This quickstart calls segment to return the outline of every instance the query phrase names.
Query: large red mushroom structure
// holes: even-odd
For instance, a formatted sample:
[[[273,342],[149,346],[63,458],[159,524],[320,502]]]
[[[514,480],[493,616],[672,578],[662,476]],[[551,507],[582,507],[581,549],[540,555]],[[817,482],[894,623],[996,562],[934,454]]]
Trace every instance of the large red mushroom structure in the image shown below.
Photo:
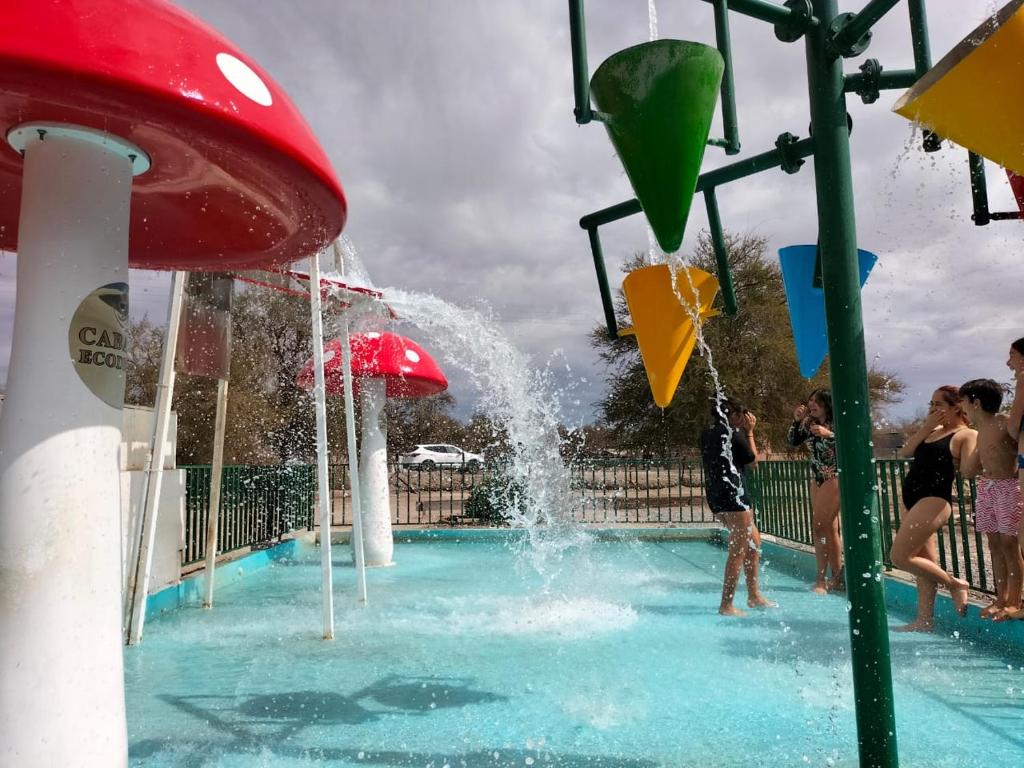
[[[23,766],[82,765],[114,767],[128,763],[122,661],[118,456],[127,344],[127,268],[134,267],[199,270],[282,264],[310,255],[336,238],[347,210],[342,190],[321,148],[289,99],[255,63],[208,26],[163,0],[78,0],[71,2],[10,1],[0,28],[0,126],[7,141],[0,150],[0,248],[17,250],[16,312],[5,407],[0,425],[0,734],[0,764]]]
[[[381,412],[388,398],[424,397],[444,391],[449,384],[441,369],[424,349],[411,340],[391,332],[353,333],[350,338],[351,362],[354,389],[360,398],[361,412],[361,441],[359,463],[364,558],[366,566],[388,566],[393,562],[393,543],[388,475],[386,434],[380,425]],[[326,393],[338,395],[343,393],[343,358],[340,338],[325,343],[324,355]],[[313,387],[313,360],[309,360],[297,375],[297,384],[307,390]]]

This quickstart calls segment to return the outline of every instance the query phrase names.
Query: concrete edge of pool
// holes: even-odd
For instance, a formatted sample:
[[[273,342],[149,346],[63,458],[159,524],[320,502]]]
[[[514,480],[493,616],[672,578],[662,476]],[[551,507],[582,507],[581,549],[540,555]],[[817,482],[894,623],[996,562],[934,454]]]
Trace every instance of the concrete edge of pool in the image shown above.
[[[988,645],[1024,650],[1024,621],[996,623],[980,620],[980,605],[971,603],[966,617],[961,618],[956,614],[949,596],[940,593],[936,602],[935,619],[938,633]],[[291,559],[307,548],[314,546],[311,534],[287,540],[266,549],[250,552],[219,564],[216,570],[216,585],[221,587],[238,581],[281,560]],[[684,541],[701,540],[718,542],[724,529],[713,527],[620,527],[590,529],[599,540]],[[501,541],[525,535],[523,531],[505,528],[424,528],[395,531],[395,543],[434,540]],[[147,619],[183,606],[200,604],[202,597],[202,569],[184,576],[181,581],[148,596],[146,609]],[[815,564],[813,553],[764,537],[762,544],[762,557],[765,564],[805,579],[810,583],[813,579]],[[912,582],[898,575],[886,574],[884,583],[887,608],[892,615],[910,618],[916,607],[916,589]],[[332,543],[348,544],[350,536],[349,530],[332,530]]]

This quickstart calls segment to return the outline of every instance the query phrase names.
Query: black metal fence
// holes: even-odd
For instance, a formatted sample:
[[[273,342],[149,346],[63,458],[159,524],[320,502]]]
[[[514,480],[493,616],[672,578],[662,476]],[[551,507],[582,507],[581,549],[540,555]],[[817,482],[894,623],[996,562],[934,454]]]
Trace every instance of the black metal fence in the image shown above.
[[[668,524],[709,525],[715,522],[703,495],[703,477],[699,462],[685,459],[605,459],[574,462],[570,467],[572,487],[578,493],[572,514],[577,521],[595,524]],[[227,467],[225,471],[221,510],[219,549],[226,551],[275,539],[292,530],[315,527],[315,468],[307,464],[278,467]],[[477,525],[483,521],[471,512],[471,498],[502,477],[500,468],[455,466],[425,470],[396,464],[389,466],[393,525]],[[772,460],[760,462],[748,475],[762,532],[797,544],[812,545],[808,461]],[[987,543],[973,526],[974,484],[958,479],[951,517],[937,537],[941,565],[982,592],[994,591]],[[900,489],[909,461],[884,459],[876,461],[881,531],[886,568],[891,568],[889,549],[901,515]],[[203,559],[209,499],[209,467],[188,467],[185,564]],[[330,466],[332,525],[351,524],[351,501],[348,465]]]
[[[313,522],[316,481],[315,466],[297,464],[273,466],[227,466],[223,469],[218,528],[218,552],[226,552],[275,540],[292,531],[311,527]],[[186,475],[185,526],[185,546],[181,564],[188,565],[206,557],[206,530],[209,517],[211,466],[185,466]]]

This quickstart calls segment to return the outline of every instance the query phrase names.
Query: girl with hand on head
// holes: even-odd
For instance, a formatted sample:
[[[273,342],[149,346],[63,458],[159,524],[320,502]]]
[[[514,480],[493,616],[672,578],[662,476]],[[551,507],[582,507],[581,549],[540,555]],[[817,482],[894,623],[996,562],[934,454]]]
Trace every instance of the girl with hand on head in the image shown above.
[[[921,427],[900,451],[902,457],[913,457],[913,462],[902,484],[902,501],[905,510],[891,548],[891,561],[897,567],[917,576],[918,607],[916,620],[896,631],[931,631],[934,626],[934,605],[937,588],[940,584],[949,589],[956,610],[962,616],[966,614],[969,594],[967,581],[954,577],[939,566],[935,533],[945,524],[951,513],[952,484],[959,466],[969,460],[976,447],[977,432],[969,428],[966,414],[962,407],[958,387],[943,385],[932,394],[928,415]]]
[[[840,503],[835,435],[833,429],[832,396],[828,389],[816,389],[809,395],[806,405],[798,405],[794,411],[794,421],[787,434],[787,442],[794,447],[807,443],[810,451],[810,463],[813,479],[810,486],[814,544],[817,571],[812,591],[821,594],[831,591],[845,591],[845,581],[843,573],[842,548],[839,530],[839,515]],[[828,580],[829,569],[832,576]]]

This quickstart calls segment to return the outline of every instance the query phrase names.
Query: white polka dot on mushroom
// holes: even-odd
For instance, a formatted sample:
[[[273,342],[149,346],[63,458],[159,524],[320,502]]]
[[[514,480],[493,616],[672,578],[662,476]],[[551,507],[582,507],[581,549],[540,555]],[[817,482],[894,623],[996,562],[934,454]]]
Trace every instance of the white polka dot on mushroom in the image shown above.
[[[216,57],[216,63],[222,74],[235,89],[254,102],[263,106],[270,106],[273,102],[272,96],[269,89],[259,75],[254,72],[249,65],[229,53],[220,52]]]
[[[335,358],[336,353],[333,349],[326,352],[323,357],[323,363],[325,364],[329,362]]]
[[[414,363],[418,363],[420,361],[420,357],[416,351],[409,349],[405,349],[405,357],[410,361]]]
[[[381,337],[381,334],[378,332],[368,332],[364,335],[369,339],[377,339]]]

